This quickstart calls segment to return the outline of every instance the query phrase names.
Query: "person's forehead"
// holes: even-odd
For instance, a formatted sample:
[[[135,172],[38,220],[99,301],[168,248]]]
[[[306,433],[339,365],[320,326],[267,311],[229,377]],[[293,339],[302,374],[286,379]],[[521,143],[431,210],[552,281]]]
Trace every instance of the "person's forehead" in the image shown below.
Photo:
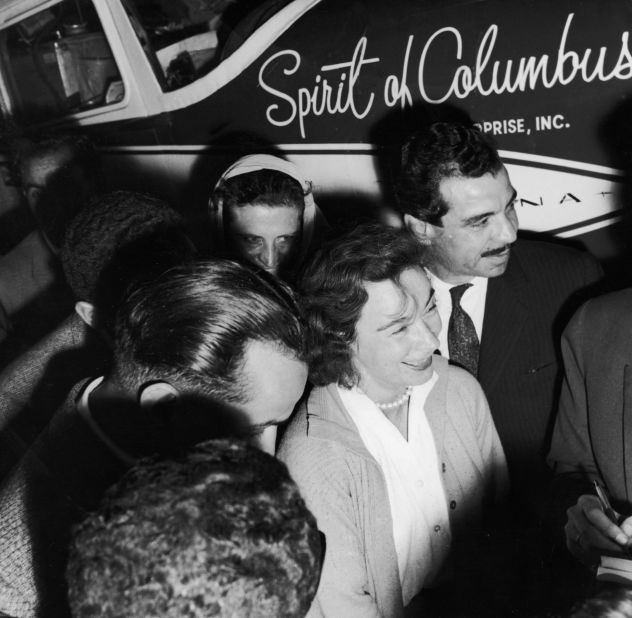
[[[287,415],[288,406],[292,407],[302,394],[306,383],[308,370],[306,363],[298,359],[289,351],[271,342],[252,340],[245,346],[243,367],[244,377],[243,382],[247,391],[247,406],[252,422],[259,424],[284,421]]]
[[[495,174],[488,173],[478,177],[451,176],[443,179],[440,184],[440,192],[448,207],[448,214],[463,219],[478,214],[491,208],[497,209],[506,205],[512,198],[514,191],[504,167]]]
[[[367,301],[362,309],[361,316],[365,322],[379,325],[385,322],[405,313],[411,304],[425,302],[430,295],[431,288],[427,278],[420,268],[409,268],[402,272],[398,282],[389,279],[377,282],[366,282],[364,285],[368,295]]]
[[[301,222],[301,214],[300,210],[291,206],[275,206],[253,205],[246,205],[231,208],[230,218],[233,226],[263,233],[273,230],[282,229],[298,230]]]

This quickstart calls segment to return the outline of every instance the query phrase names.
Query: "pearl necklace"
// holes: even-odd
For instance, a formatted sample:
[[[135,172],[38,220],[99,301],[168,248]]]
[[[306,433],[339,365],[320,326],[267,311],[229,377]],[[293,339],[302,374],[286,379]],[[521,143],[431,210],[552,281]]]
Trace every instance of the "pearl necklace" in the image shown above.
[[[413,387],[409,385],[406,388],[404,393],[399,397],[392,402],[384,403],[379,403],[375,402],[375,405],[381,410],[389,410],[397,408],[407,401],[410,397],[412,393]]]

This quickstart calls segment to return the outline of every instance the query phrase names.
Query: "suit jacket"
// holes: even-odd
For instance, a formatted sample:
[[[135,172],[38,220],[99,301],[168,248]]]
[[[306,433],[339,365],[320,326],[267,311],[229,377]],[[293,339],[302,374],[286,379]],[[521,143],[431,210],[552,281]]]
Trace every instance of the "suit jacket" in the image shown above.
[[[105,489],[121,477],[127,467],[93,431],[77,411],[76,403],[88,382],[83,380],[72,388],[65,401],[50,422],[0,487],[0,611],[16,618],[65,618],[69,616],[65,576],[65,566],[72,526],[85,516],[86,511],[95,509]]]
[[[72,310],[74,303],[73,295],[67,284],[59,263],[38,231],[33,231],[8,253],[0,257],[0,342],[0,367],[4,367],[65,318]]]
[[[522,502],[533,504],[541,499],[533,494],[546,482],[545,460],[561,383],[561,361],[558,343],[563,327],[583,299],[588,287],[600,279],[602,272],[598,262],[589,254],[554,244],[520,239],[514,244],[506,272],[501,276],[489,279],[480,352],[478,378],[488,399],[493,418],[507,457],[513,488]]]
[[[549,462],[556,474],[554,485],[560,511],[574,503],[580,493],[593,492],[592,487],[585,482],[601,476],[618,505],[626,514],[630,514],[632,503],[632,289],[627,289],[594,299],[583,305],[566,328],[562,341],[565,375],[558,416],[554,430]]]
[[[64,401],[70,389],[82,378],[103,374],[109,364],[110,352],[98,334],[90,328],[73,312],[68,318],[30,349],[21,355],[0,373],[0,479],[4,477],[51,418],[56,410]]]

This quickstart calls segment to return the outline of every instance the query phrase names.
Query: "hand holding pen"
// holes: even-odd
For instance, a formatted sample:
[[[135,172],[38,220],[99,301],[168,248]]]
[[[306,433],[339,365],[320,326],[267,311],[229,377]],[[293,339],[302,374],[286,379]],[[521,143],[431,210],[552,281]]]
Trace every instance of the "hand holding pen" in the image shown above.
[[[605,488],[600,482],[594,482],[596,494],[587,494],[580,496],[576,504],[567,510],[568,519],[565,529],[567,547],[573,555],[588,565],[597,563],[601,555],[608,554],[615,555],[628,552],[629,545],[632,541],[632,518],[621,517],[612,507]]]
[[[612,506],[605,487],[599,480],[593,480],[594,487],[602,509],[610,521],[619,526],[625,521],[625,517],[617,513]],[[632,548],[631,541],[628,540],[624,548],[624,550],[628,557],[632,557]]]
[[[594,480],[593,482],[598,499],[599,499],[600,505],[603,511],[610,520],[618,526],[622,522],[624,518],[617,513],[612,507],[604,485],[598,480]]]

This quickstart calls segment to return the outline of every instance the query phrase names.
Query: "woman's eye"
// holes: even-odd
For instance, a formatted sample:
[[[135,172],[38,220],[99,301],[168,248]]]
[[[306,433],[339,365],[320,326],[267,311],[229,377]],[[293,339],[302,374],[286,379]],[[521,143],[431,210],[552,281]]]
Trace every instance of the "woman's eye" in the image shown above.
[[[394,331],[393,330],[393,334],[399,334],[404,332],[408,329],[408,325],[403,325]]]
[[[242,241],[246,244],[250,246],[255,246],[259,244],[260,244],[260,238],[256,236],[242,236]]]

